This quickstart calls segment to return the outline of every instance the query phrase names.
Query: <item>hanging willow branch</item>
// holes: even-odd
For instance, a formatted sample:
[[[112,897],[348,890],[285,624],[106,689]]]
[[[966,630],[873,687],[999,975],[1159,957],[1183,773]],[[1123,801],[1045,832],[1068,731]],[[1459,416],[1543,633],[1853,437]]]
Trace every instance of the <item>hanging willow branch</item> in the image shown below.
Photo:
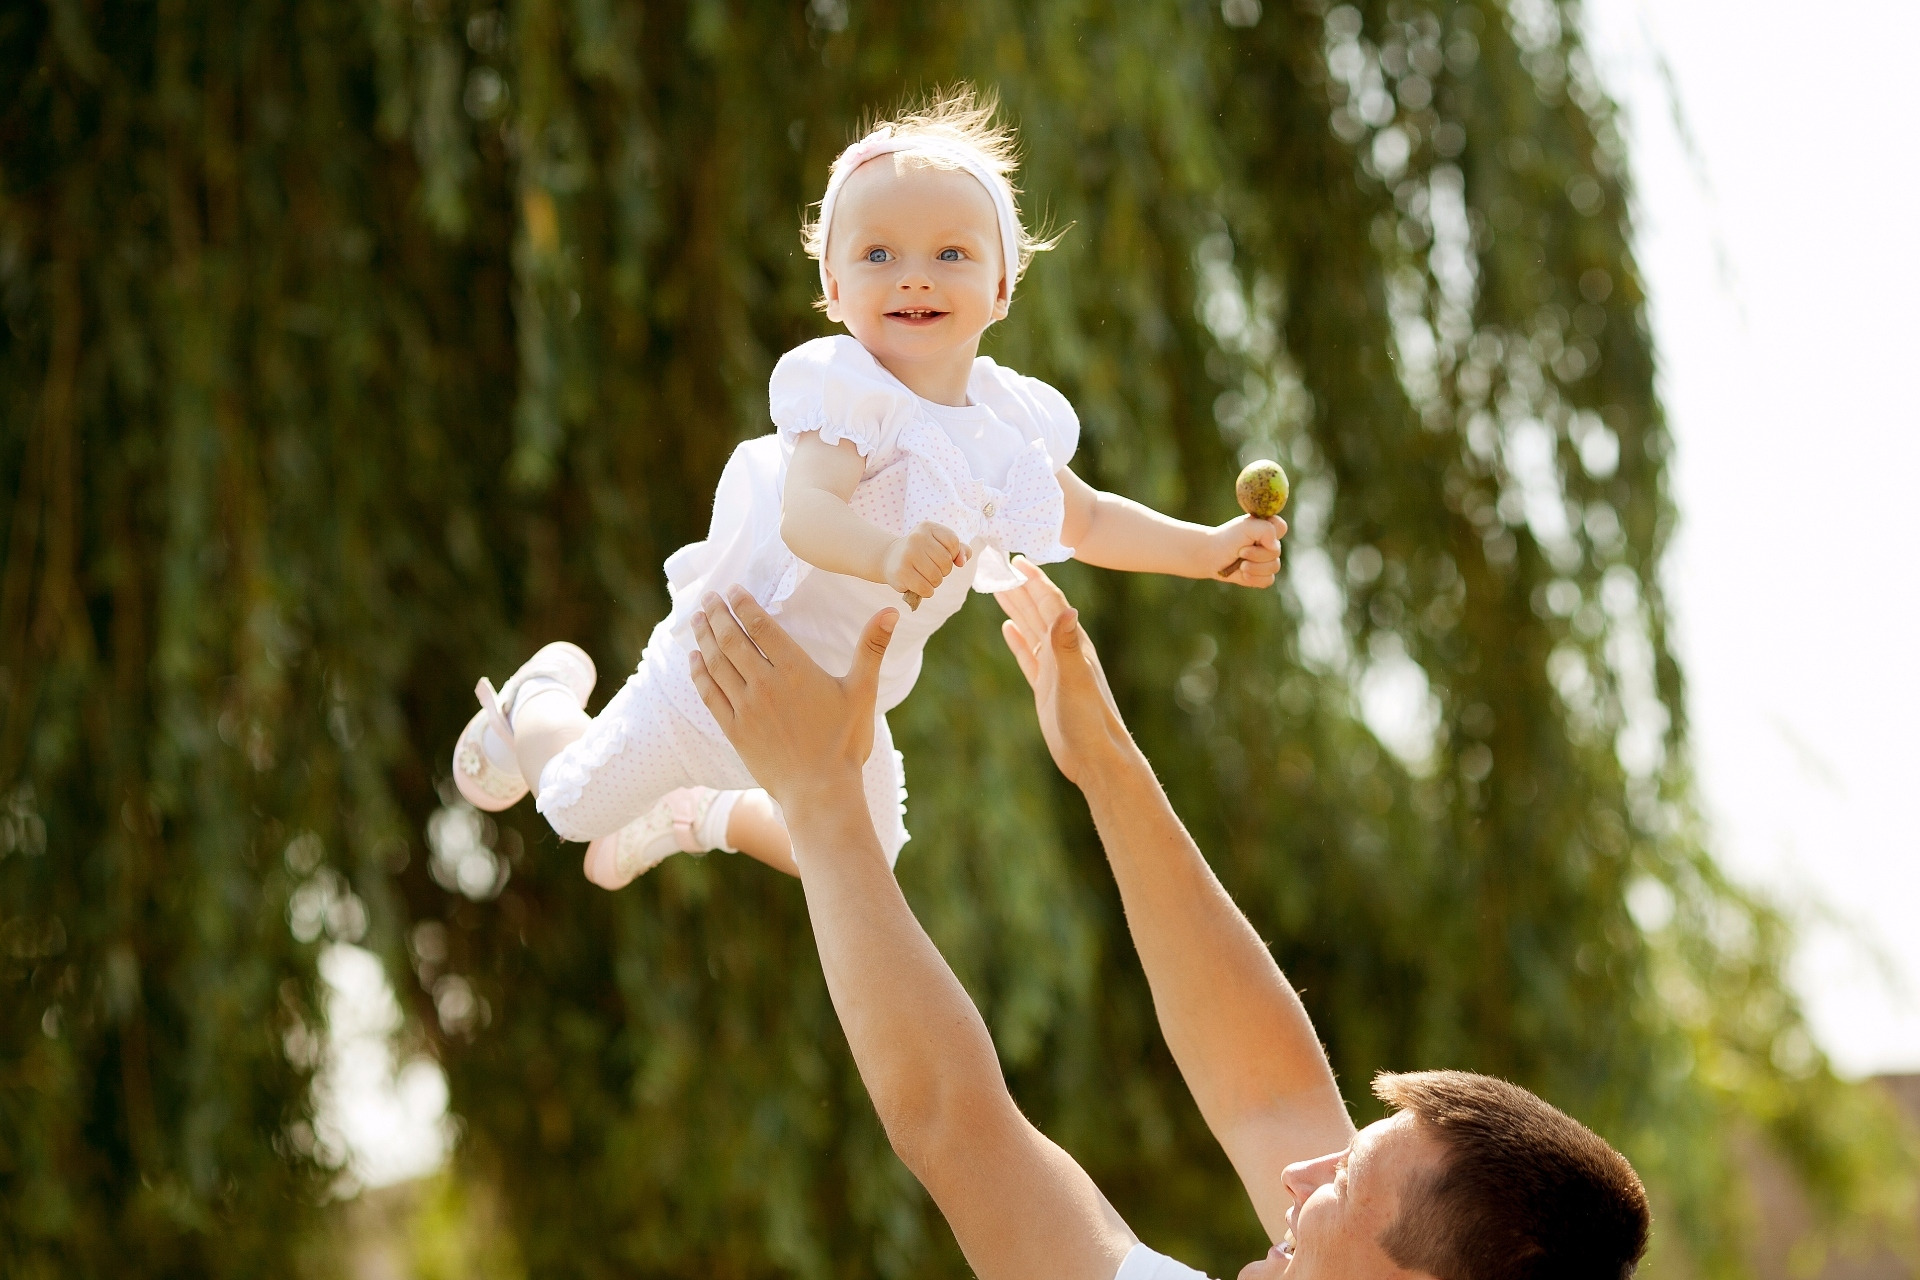
[[[378,950],[412,1014],[408,1041],[440,1058],[463,1131],[457,1175],[495,1184],[516,1253],[535,1275],[966,1275],[938,1216],[891,1155],[837,1034],[796,887],[733,859],[673,860],[622,895],[601,894],[527,810],[483,821],[450,800],[444,763],[480,672],[500,678],[542,640],[584,642],[613,689],[665,608],[660,561],[704,529],[715,477],[735,442],[765,430],[765,378],[780,352],[821,331],[796,225],[866,113],[963,77],[996,87],[1025,140],[1028,204],[1069,231],[988,341],[997,358],[1060,385],[1082,412],[1087,479],[1200,520],[1226,519],[1242,460],[1276,453],[1298,478],[1285,586],[1274,594],[1068,569],[1129,717],[1222,875],[1304,991],[1359,1115],[1373,1070],[1468,1066],[1520,1079],[1621,1143],[1657,1187],[1659,1267],[1740,1267],[1729,1131],[1752,1127],[1792,1157],[1837,1225],[1897,1196],[1906,1158],[1868,1096],[1833,1080],[1782,981],[1783,925],[1716,874],[1693,810],[1680,682],[1658,572],[1674,517],[1619,134],[1567,8],[1550,3],[977,3],[961,6],[525,0],[52,2],[0,23],[0,1267],[10,1274],[266,1275],[290,1267],[343,1153],[311,1102],[323,1031],[316,956],[334,942]],[[933,646],[919,692],[895,716],[912,792],[902,883],[987,1013],[1015,1092],[1153,1242],[1224,1274],[1267,1247],[1166,1055],[1085,810],[1049,766],[989,604],[976,602]]]

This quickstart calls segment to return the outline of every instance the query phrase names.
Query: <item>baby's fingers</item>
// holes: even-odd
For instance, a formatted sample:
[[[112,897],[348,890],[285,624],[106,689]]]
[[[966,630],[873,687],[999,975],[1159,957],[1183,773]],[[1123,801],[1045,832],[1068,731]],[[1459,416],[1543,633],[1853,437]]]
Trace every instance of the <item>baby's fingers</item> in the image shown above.
[[[1240,585],[1256,589],[1271,587],[1276,578],[1278,562],[1256,563],[1249,559],[1243,562],[1229,580]]]
[[[932,522],[924,522],[919,527],[919,531],[929,536],[956,564],[964,563],[967,549],[965,544],[954,531],[942,525]]]
[[[936,555],[916,556],[906,567],[909,588],[924,599],[934,594],[939,588],[946,574],[951,571],[951,564]]]

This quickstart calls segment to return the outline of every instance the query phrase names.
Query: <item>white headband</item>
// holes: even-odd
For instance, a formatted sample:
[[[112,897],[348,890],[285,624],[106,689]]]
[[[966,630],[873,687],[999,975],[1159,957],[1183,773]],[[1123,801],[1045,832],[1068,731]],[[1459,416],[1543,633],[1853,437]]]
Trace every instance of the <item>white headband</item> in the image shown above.
[[[1007,298],[1010,302],[1019,271],[1020,239],[1011,195],[1005,182],[976,148],[942,138],[923,135],[898,135],[885,128],[875,131],[846,149],[836,162],[822,202],[819,222],[821,243],[820,273],[823,292],[828,288],[826,257],[836,202],[847,178],[866,161],[881,155],[904,151],[921,153],[946,161],[972,174],[988,192],[995,204],[1003,253]]]

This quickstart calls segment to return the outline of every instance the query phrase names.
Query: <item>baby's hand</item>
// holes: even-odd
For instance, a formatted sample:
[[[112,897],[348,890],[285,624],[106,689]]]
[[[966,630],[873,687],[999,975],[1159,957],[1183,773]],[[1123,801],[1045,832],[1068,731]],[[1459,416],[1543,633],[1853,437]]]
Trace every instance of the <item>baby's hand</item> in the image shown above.
[[[969,556],[969,549],[952,530],[936,523],[924,522],[910,533],[896,539],[889,545],[883,560],[884,579],[889,586],[905,595],[909,594],[924,599],[932,596],[945,578],[954,568],[965,564]]]
[[[1209,569],[1221,579],[1247,587],[1264,588],[1271,585],[1279,569],[1280,555],[1279,541],[1286,531],[1286,525],[1278,516],[1267,518],[1244,516],[1214,528],[1209,539]]]

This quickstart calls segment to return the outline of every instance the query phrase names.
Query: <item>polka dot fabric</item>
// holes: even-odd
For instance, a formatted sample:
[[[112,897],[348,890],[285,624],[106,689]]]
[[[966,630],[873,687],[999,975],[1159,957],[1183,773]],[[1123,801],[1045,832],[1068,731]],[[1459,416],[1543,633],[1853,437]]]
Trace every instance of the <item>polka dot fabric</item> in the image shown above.
[[[647,812],[672,790],[697,784],[720,790],[744,790],[756,786],[749,772],[714,724],[709,731],[682,713],[647,663],[643,664],[590,725],[585,735],[547,764],[541,776],[536,807],[562,839],[584,842],[611,834]],[[906,841],[904,767],[884,716],[876,717],[874,749],[863,771],[864,792],[890,866]]]

